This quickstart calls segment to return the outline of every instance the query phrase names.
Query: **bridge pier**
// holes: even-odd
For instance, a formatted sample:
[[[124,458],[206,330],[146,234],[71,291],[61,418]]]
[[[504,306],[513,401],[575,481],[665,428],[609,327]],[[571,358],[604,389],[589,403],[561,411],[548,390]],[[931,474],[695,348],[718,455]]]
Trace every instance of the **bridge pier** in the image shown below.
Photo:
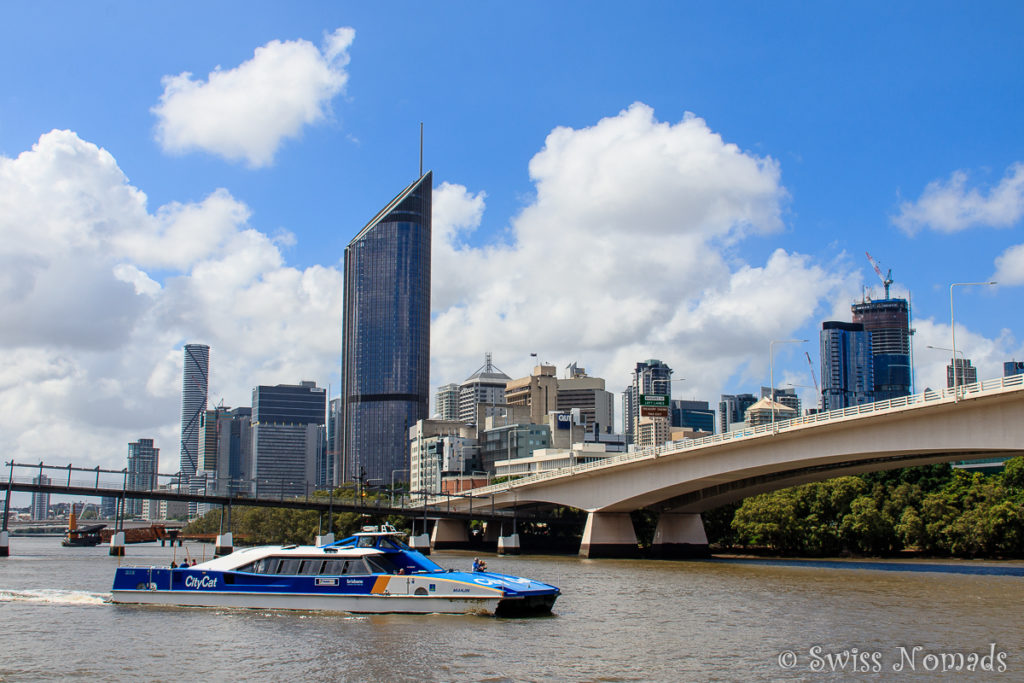
[[[500,555],[520,555],[520,538],[518,533],[513,533],[508,536],[500,536],[497,541],[497,553]]]
[[[700,514],[696,513],[673,513],[668,512],[660,514],[652,545],[652,556],[666,559],[710,558],[709,545]]]
[[[121,557],[125,555],[125,535],[123,531],[116,531],[111,537],[110,542],[109,555]]]
[[[640,556],[637,539],[631,518],[629,513],[619,512],[610,513],[591,511],[588,516],[579,552],[580,556],[591,558],[630,558]]]
[[[468,531],[468,522],[450,519],[438,519],[434,526],[431,540],[431,544],[434,550],[459,549],[466,549],[470,547]]]
[[[334,542],[335,541],[335,537],[333,533],[330,533],[322,535],[316,535],[315,540],[315,546],[324,546]]]
[[[217,535],[215,544],[214,555],[215,557],[219,557],[233,553],[233,540],[231,531],[226,533]]]
[[[0,532],[0,557],[9,557],[9,533],[6,529],[1,531]]]

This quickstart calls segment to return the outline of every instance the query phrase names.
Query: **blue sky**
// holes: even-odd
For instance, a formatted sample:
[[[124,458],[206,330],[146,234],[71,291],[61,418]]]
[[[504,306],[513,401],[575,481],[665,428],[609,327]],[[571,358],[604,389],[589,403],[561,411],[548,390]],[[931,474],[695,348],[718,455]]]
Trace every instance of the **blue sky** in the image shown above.
[[[528,373],[532,351],[561,368],[575,361],[621,392],[634,362],[656,356],[676,368],[675,395],[716,401],[721,392],[753,391],[767,382],[770,339],[810,338],[802,347],[775,347],[777,384],[812,385],[804,350],[818,367],[817,339],[822,319],[848,320],[852,299],[880,288],[864,251],[893,271],[896,294],[913,296],[918,389],[942,383],[947,354],[925,348],[949,345],[949,283],[998,279],[999,287],[956,290],[957,343],[988,378],[999,375],[1001,361],[1024,357],[1019,300],[1024,279],[1023,7],[1018,3],[543,3],[6,3],[0,10],[0,242],[3,358],[0,367],[0,446],[18,461],[68,460],[121,468],[129,439],[156,437],[165,473],[176,469],[182,343],[212,345],[211,400],[245,405],[253,385],[313,379],[337,389],[340,348],[340,269],[344,246],[417,172],[419,122],[425,123],[425,163],[435,178],[432,386],[463,379],[481,365],[485,350],[512,377]]]

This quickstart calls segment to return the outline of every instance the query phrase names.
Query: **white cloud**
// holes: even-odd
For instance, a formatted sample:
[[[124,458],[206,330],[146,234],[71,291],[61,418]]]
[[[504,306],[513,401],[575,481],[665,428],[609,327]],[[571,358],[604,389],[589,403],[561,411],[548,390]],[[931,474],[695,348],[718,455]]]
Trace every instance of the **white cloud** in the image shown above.
[[[913,320],[915,331],[913,340],[914,348],[915,383],[916,391],[920,392],[927,388],[939,389],[947,386],[947,370],[951,357],[952,339],[950,326],[944,322],[928,318]],[[958,322],[956,326],[956,340],[957,358],[966,357],[977,370],[979,380],[1003,376],[1002,363],[1012,358],[1024,358],[1024,347],[1008,329],[1003,329],[994,340],[968,329]]]
[[[484,351],[493,351],[495,364],[514,377],[529,372],[531,352],[562,367],[576,360],[592,374],[605,377],[609,391],[621,392],[636,361],[654,357],[667,361],[686,382],[676,387],[681,395],[713,399],[737,368],[767,382],[768,340],[789,335],[841,292],[851,290],[849,268],[830,271],[802,255],[776,250],[763,266],[736,261],[731,246],[753,233],[769,234],[781,229],[786,195],[777,161],[750,154],[725,141],[701,119],[689,114],[677,123],[659,122],[650,108],[638,103],[585,129],[556,128],[529,165],[537,196],[511,223],[511,242],[476,249],[463,244],[454,225],[476,226],[480,221],[484,197],[459,186],[440,187],[434,218],[434,324],[432,328],[432,384],[461,381],[482,363]]]
[[[356,36],[352,28],[339,28],[327,37],[322,50],[306,40],[284,41],[274,40],[255,50],[253,58],[230,70],[215,69],[204,81],[187,72],[163,78],[164,92],[152,110],[157,117],[157,140],[166,151],[178,153],[202,149],[232,161],[244,160],[252,167],[270,166],[284,139],[298,137],[303,127],[319,122],[330,114],[330,100],[343,91],[349,77],[345,69],[349,62],[348,50]]]
[[[1024,284],[1024,243],[1007,248],[995,261],[996,271],[991,279],[1002,285],[1019,285]]]
[[[951,233],[978,226],[1000,227],[1011,227],[1024,216],[1024,163],[1019,162],[1010,166],[1002,180],[985,195],[977,188],[967,188],[967,174],[962,171],[953,172],[948,181],[937,180],[928,184],[917,202],[903,202],[900,207],[900,214],[893,218],[893,223],[910,235],[922,228],[930,228],[940,232]]]
[[[316,380],[325,386],[336,374],[340,335],[341,277],[338,270],[316,266],[303,270],[286,267],[275,240],[249,226],[250,209],[223,189],[194,204],[174,203],[149,211],[144,193],[130,185],[110,154],[69,131],[53,131],[17,158],[0,158],[0,328],[0,449],[21,459],[50,461],[54,452],[76,453],[75,464],[122,467],[127,441],[154,436],[162,450],[162,471],[176,471],[182,347],[187,341],[211,344],[211,399],[247,406],[253,384]]]

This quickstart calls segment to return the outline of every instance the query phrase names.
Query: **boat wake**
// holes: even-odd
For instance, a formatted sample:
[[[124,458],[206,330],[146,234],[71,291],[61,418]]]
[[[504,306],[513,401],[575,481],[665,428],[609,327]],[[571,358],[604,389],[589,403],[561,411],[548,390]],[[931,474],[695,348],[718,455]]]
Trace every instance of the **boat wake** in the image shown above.
[[[0,603],[8,602],[37,603],[59,605],[102,605],[110,598],[109,594],[103,593],[90,593],[82,591],[72,591],[47,589],[16,591],[0,589]]]

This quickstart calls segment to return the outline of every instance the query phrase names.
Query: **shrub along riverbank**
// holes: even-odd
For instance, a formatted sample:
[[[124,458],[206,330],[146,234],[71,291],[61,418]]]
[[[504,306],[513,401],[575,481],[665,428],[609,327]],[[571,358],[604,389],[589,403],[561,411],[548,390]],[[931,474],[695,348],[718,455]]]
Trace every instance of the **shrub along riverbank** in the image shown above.
[[[1024,557],[1024,458],[1014,458],[1000,474],[971,473],[944,465],[930,466],[838,478],[754,496],[737,505],[708,513],[706,521],[710,543],[726,548],[757,547],[779,553],[822,556],[849,553],[878,556],[893,555],[909,551],[936,556],[980,557]]]

